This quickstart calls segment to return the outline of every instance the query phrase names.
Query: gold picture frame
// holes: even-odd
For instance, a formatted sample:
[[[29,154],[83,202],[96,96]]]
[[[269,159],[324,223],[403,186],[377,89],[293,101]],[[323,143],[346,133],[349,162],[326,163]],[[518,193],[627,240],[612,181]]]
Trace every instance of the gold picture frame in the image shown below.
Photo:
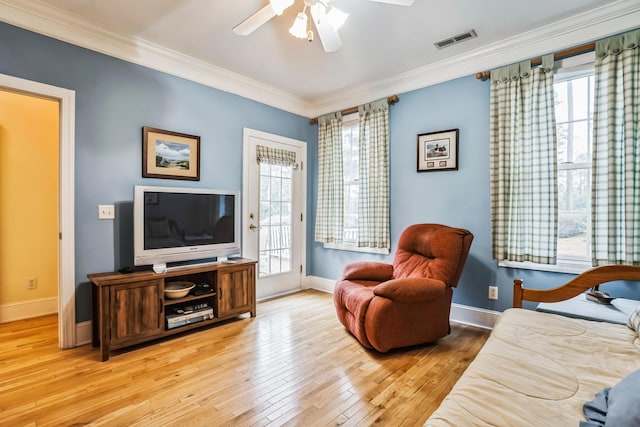
[[[142,176],[148,178],[157,178],[200,181],[200,137],[196,136],[149,127],[143,127]]]
[[[459,129],[451,129],[449,130],[418,134],[417,137],[417,172],[424,172],[448,170],[458,170],[458,143]]]

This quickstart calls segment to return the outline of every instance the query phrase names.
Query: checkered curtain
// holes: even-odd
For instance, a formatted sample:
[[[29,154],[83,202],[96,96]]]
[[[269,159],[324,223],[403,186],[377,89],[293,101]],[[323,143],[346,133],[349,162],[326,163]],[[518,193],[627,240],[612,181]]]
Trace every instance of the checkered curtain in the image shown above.
[[[274,165],[286,166],[290,166],[297,170],[298,166],[296,162],[296,153],[288,150],[271,148],[265,146],[257,145],[256,148],[257,162]]]
[[[557,251],[557,164],[553,77],[553,55],[543,57],[543,65],[532,70],[530,60],[491,71],[490,112],[490,156],[493,257],[498,260],[527,261],[544,264],[555,264]]]
[[[594,126],[595,139],[592,160],[592,261],[594,266],[606,264],[625,264],[640,265],[640,46],[640,29],[596,43]]]
[[[344,191],[342,141],[342,116],[340,112],[318,117],[318,179],[317,202],[315,233],[315,241],[325,243],[342,243],[344,231]]]
[[[358,247],[364,247],[390,249],[389,202],[389,108],[387,99],[383,99],[375,102],[359,106],[359,177],[358,214]]]

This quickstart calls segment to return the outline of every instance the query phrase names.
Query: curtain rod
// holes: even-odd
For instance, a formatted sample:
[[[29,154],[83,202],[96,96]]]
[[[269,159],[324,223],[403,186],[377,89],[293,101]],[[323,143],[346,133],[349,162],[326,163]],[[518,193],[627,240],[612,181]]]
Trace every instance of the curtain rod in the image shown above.
[[[397,95],[393,95],[387,98],[387,100],[388,104],[393,105],[398,102],[399,102],[399,98]],[[357,106],[355,107],[348,108],[346,109],[341,111],[341,114],[344,115],[356,112],[358,111],[358,107]],[[310,120],[310,124],[314,124],[318,123],[318,119],[317,117],[315,118],[311,118]]]
[[[565,50],[554,53],[554,60],[559,60],[567,58],[573,56],[593,51],[595,50],[595,43],[590,43],[583,45],[579,46]],[[490,71],[482,71],[484,72],[479,72],[475,75],[477,79],[484,81],[490,78]],[[531,59],[531,65],[533,66],[541,64],[543,58],[539,57],[537,58]]]

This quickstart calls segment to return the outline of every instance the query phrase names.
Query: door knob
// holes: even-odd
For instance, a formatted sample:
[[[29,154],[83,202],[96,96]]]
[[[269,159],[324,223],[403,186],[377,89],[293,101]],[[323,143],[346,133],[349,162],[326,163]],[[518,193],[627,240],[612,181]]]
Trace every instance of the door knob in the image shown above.
[[[251,225],[249,227],[251,231],[254,231],[258,229],[258,227],[253,224],[249,224]]]

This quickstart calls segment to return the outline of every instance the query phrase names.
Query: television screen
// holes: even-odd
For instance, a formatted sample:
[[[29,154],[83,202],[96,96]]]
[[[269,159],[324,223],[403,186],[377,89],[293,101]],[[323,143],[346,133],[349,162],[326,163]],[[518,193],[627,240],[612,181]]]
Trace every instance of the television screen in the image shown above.
[[[229,243],[234,242],[234,230],[235,204],[234,195],[222,194],[205,194],[174,192],[164,192],[146,191],[144,197],[144,249],[156,249],[180,246],[187,246]]]

